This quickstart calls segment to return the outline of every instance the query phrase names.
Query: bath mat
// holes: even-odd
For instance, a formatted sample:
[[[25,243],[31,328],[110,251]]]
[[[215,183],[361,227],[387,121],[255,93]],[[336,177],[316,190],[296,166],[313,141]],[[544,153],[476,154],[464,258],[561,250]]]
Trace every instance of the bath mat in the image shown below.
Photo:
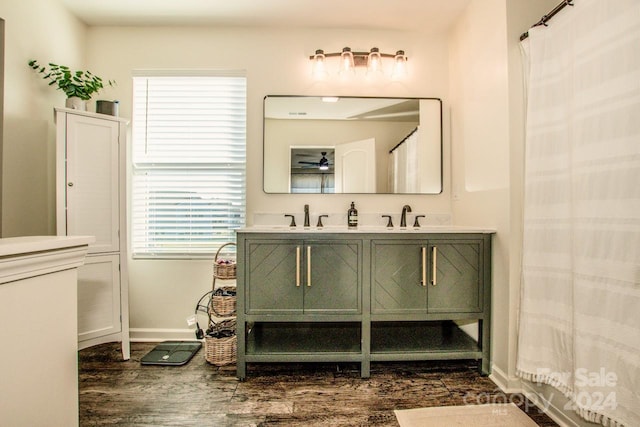
[[[141,365],[167,365],[180,366],[186,364],[199,351],[202,346],[202,343],[198,341],[166,341],[159,344],[141,359]]]
[[[423,408],[404,410],[394,410],[396,417],[401,427],[451,427],[455,426],[466,427],[537,427],[537,424],[514,404],[503,404],[472,405],[460,406],[450,406]]]

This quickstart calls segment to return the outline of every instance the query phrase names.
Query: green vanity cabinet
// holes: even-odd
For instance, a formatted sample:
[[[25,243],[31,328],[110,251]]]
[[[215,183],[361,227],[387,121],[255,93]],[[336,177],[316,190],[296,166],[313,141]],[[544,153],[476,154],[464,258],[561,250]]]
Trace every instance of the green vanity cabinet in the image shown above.
[[[372,240],[372,314],[402,314],[482,312],[481,250],[482,242],[477,240],[428,240],[422,241],[410,239],[396,240]]]
[[[361,312],[361,277],[359,270],[361,251],[361,241],[341,240],[284,240],[247,240],[245,246],[248,255],[245,259],[246,313],[251,315],[265,314],[356,314]]]
[[[452,242],[446,241],[430,240],[427,250],[429,270],[432,274],[429,278],[426,286],[427,290],[427,313],[481,313],[483,309],[483,296],[482,265],[481,261],[482,253],[482,242],[477,240]]]
[[[300,285],[296,283],[296,258],[299,254],[300,242],[283,240],[273,241],[247,241],[246,247],[247,255],[244,259],[244,270],[246,275],[245,288],[246,313],[252,314],[257,313],[293,313],[302,311],[303,295]]]
[[[373,240],[372,245],[372,296],[371,309],[372,313],[426,313],[426,288],[422,283],[423,272],[422,253],[424,245],[417,241],[397,240]]]
[[[468,231],[451,226],[451,232],[426,232],[414,229],[373,232],[365,228],[341,231],[294,229],[277,232],[266,229],[244,229],[237,232],[238,258],[237,287],[237,377],[245,379],[247,362],[360,362],[362,377],[369,377],[371,362],[444,359],[474,359],[479,361],[478,368],[484,374],[490,374],[491,267],[491,230]]]

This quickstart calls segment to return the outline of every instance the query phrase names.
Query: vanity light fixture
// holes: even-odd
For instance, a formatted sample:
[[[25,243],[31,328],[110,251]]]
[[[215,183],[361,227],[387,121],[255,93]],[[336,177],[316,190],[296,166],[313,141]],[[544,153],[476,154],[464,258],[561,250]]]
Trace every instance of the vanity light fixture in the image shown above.
[[[393,67],[391,71],[391,79],[398,80],[407,77],[407,58],[403,50],[398,50],[395,54],[381,53],[377,47],[371,48],[370,52],[354,52],[348,47],[344,47],[341,52],[326,53],[321,49],[316,50],[314,55],[308,57],[312,63],[312,74],[316,80],[322,80],[328,76],[327,63],[327,58],[339,58],[338,73],[342,76],[347,76],[355,74],[356,67],[367,67],[367,76],[384,75],[385,69],[384,59],[391,59],[393,62]]]

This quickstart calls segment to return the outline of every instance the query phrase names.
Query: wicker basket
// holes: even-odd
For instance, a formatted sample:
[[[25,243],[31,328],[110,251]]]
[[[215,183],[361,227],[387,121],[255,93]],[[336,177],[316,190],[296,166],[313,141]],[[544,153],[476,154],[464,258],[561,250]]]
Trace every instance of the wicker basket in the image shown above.
[[[213,333],[217,333],[223,331],[233,334],[231,336],[221,337],[217,337],[209,335],[205,336],[205,358],[207,362],[217,366],[222,366],[234,363],[236,362],[237,350],[236,319],[228,319],[221,322],[211,322],[208,329]]]
[[[209,322],[209,327],[208,331],[214,333],[224,331],[231,332],[235,335],[237,322],[235,318],[229,318],[231,319],[226,319],[218,322],[212,321]]]
[[[232,337],[218,338],[207,336],[205,339],[205,358],[208,363],[218,366],[222,366],[234,363],[236,362],[237,348],[237,335],[230,336]]]
[[[237,297],[234,295],[217,295],[218,291],[227,292],[231,291],[235,294],[236,290],[236,286],[226,286],[216,289],[212,294],[209,309],[209,316],[226,317],[234,315],[236,311]]]
[[[224,279],[236,279],[236,262],[232,261],[229,263],[218,264],[218,257],[222,249],[226,246],[231,245],[235,245],[235,243],[232,242],[221,245],[216,254],[214,260],[214,269],[213,274],[215,278]]]

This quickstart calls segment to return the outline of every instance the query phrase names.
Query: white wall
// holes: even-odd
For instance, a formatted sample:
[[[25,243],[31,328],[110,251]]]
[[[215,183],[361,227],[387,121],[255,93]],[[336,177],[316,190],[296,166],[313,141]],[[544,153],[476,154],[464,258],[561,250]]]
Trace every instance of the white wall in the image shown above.
[[[253,213],[301,212],[307,202],[313,212],[321,206],[327,212],[346,212],[351,201],[355,201],[361,214],[379,212],[399,213],[404,204],[410,204],[415,212],[450,213],[448,133],[445,128],[445,191],[440,195],[266,195],[262,190],[262,104],[264,96],[269,94],[340,95],[430,97],[443,98],[446,109],[449,84],[447,36],[443,34],[432,36],[410,32],[389,32],[371,31],[238,28],[121,28],[97,27],[89,29],[87,59],[90,66],[102,73],[102,77],[117,80],[118,84],[112,95],[120,101],[120,116],[131,116],[131,72],[138,69],[192,69],[225,68],[246,70],[248,84],[247,125],[247,209],[249,222]],[[210,287],[212,268],[209,261],[149,261],[133,260],[130,264],[130,300],[132,337],[154,337],[159,331],[146,331],[150,328],[179,332],[186,327],[185,318],[193,312],[197,298]],[[308,56],[320,47],[328,51],[340,50],[346,44],[357,50],[367,50],[374,45],[385,51],[404,49],[409,57],[410,75],[406,81],[372,85],[362,80],[346,84],[333,80],[319,83],[312,80]]]
[[[5,18],[5,72],[3,148],[2,236],[7,237],[24,235],[55,234],[55,219],[54,215],[55,199],[54,175],[55,161],[55,131],[53,123],[53,106],[64,106],[65,95],[51,87],[26,64],[31,59],[36,59],[41,63],[52,62],[82,68],[84,63],[86,28],[83,24],[60,7],[58,0],[27,0],[13,1],[5,0],[0,3],[0,17]]]
[[[493,240],[493,314],[492,359],[495,366],[507,369],[508,354],[509,296],[508,268],[509,204],[509,135],[506,23],[505,0],[474,0],[469,6],[451,33],[450,83],[452,152],[452,202],[453,220],[456,224],[493,226],[498,230]]]
[[[452,190],[452,207],[454,223],[469,225],[492,225],[498,230],[493,242],[493,355],[494,371],[515,381],[515,350],[517,326],[517,311],[520,287],[518,266],[521,242],[518,207],[522,194],[522,176],[523,118],[522,70],[519,58],[519,35],[555,5],[556,0],[547,0],[538,2],[495,0],[473,0],[451,33],[451,75]]]

